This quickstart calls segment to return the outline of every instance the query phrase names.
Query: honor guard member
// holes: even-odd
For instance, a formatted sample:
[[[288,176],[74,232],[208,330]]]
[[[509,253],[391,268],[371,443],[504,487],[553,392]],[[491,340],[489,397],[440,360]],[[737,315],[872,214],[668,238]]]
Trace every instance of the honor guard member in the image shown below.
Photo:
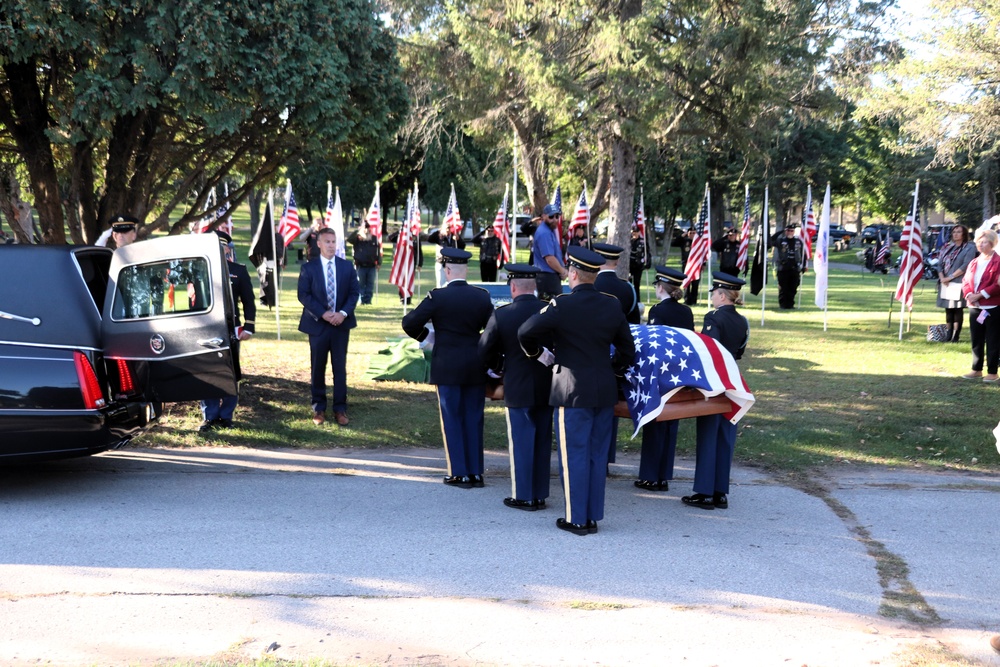
[[[779,307],[786,310],[794,308],[797,291],[801,281],[801,275],[804,270],[804,243],[795,233],[798,224],[793,223],[786,226],[782,232],[777,232],[771,240],[774,247],[774,260],[779,288]]]
[[[591,248],[598,254],[605,259],[605,264],[598,273],[594,283],[595,288],[599,291],[616,297],[619,301],[628,323],[638,325],[641,321],[641,309],[636,291],[632,283],[617,276],[616,270],[619,259],[623,251],[621,247],[605,243],[594,243]]]
[[[493,313],[493,307],[488,291],[469,285],[466,280],[470,252],[445,246],[440,251],[440,260],[443,265],[445,285],[430,291],[419,305],[402,319],[402,327],[406,334],[422,342],[433,332],[433,346],[430,376],[430,383],[437,385],[441,424],[447,467],[444,483],[463,488],[482,487],[484,466],[483,440],[486,370],[477,352],[480,335]]]
[[[643,426],[639,473],[639,479],[634,482],[635,486],[641,489],[655,491],[667,491],[673,474],[679,420],[652,421]],[[675,269],[657,265],[654,287],[659,302],[649,310],[648,325],[661,325],[690,330],[694,330],[694,319],[691,309],[681,302],[684,296],[682,286],[687,274]]]
[[[730,227],[725,230],[724,235],[712,243],[711,249],[717,253],[719,264],[719,271],[736,276],[739,272],[738,266],[739,244],[738,236],[735,227]]]
[[[705,509],[728,509],[729,480],[736,439],[736,426],[720,414],[697,417],[696,426],[696,467],[692,495],[681,497],[685,504]],[[736,311],[736,305],[742,305],[740,290],[746,282],[734,276],[717,271],[714,275],[710,297],[711,305],[716,309],[705,314],[702,333],[716,340],[731,353],[737,361],[741,358],[748,342],[750,333],[747,319]]]
[[[110,226],[95,242],[95,246],[107,246],[109,241],[113,239],[116,248],[124,247],[133,243],[136,241],[139,222],[137,218],[127,215],[119,215],[113,217],[110,222]]]
[[[234,307],[234,328],[231,348],[235,377],[238,384],[241,378],[240,355],[240,342],[249,339],[255,331],[255,321],[256,308],[254,290],[248,271],[244,265],[233,261],[234,256],[232,240],[229,234],[216,230],[226,256]],[[217,428],[232,428],[232,420],[238,401],[238,394],[220,399],[201,400],[200,406],[203,416],[203,421],[198,430],[204,432]],[[241,321],[241,303],[243,316],[247,319]]]
[[[635,347],[633,338],[620,306],[615,299],[596,290],[593,283],[604,260],[599,254],[582,247],[572,247],[569,251],[569,282],[572,292],[556,298],[519,328],[518,337],[525,354],[534,358],[542,355],[546,340],[553,340],[555,358],[549,404],[555,408],[554,425],[560,458],[566,517],[556,520],[557,527],[578,535],[597,532],[599,521],[603,519],[607,461],[614,407],[618,397],[617,373],[623,373],[634,359]]]
[[[502,374],[511,472],[511,497],[503,499],[506,506],[527,511],[542,509],[548,496],[551,464],[553,409],[549,404],[552,375],[551,368],[539,360],[527,357],[521,348],[517,336],[518,329],[528,318],[538,313],[546,304],[536,296],[536,268],[529,264],[505,264],[512,302],[497,309],[491,317],[479,341],[479,352],[488,369],[495,374]],[[552,348],[550,342],[543,347]]]

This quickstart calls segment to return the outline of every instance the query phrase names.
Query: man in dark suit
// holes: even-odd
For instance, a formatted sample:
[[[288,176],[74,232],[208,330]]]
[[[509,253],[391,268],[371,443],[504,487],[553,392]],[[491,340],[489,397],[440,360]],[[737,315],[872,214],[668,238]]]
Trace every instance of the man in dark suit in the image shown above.
[[[512,487],[511,497],[503,499],[506,506],[532,512],[544,507],[549,493],[553,408],[548,404],[552,378],[549,365],[527,357],[521,348],[517,336],[518,328],[530,317],[538,313],[546,304],[535,295],[537,268],[527,264],[505,264],[512,302],[495,310],[479,340],[479,352],[488,369],[494,374],[503,376],[503,396],[506,410]]]
[[[604,258],[584,247],[571,247],[569,251],[569,282],[572,292],[555,298],[537,314],[528,319],[518,330],[518,338],[525,353],[534,359],[542,354],[546,340],[553,339],[555,359],[549,404],[555,408],[554,423],[562,470],[562,479],[566,501],[566,516],[557,520],[557,528],[579,535],[597,533],[598,521],[603,520],[607,461],[615,403],[618,397],[616,374],[621,373],[632,363],[635,352],[634,340],[619,303],[613,298],[596,290],[593,284]],[[613,344],[615,349],[614,359],[609,355]]]
[[[638,325],[641,321],[641,309],[636,291],[632,283],[617,276],[616,270],[623,248],[606,243],[593,243],[592,247],[594,251],[605,259],[605,264],[598,273],[593,286],[599,291],[616,297],[619,301],[628,323]]]
[[[304,306],[298,329],[309,336],[311,360],[311,397],[314,424],[321,425],[325,422],[327,405],[326,374],[327,356],[331,360],[333,380],[333,417],[340,426],[350,423],[346,413],[347,401],[346,360],[350,330],[356,326],[355,310],[360,292],[357,274],[350,261],[336,257],[337,240],[336,233],[331,228],[323,228],[316,233],[320,256],[302,266],[298,283],[298,300]]]
[[[678,420],[650,422],[643,426],[639,473],[634,485],[641,489],[651,491],[667,491],[673,474],[678,428]],[[680,302],[684,296],[682,286],[687,275],[679,270],[657,265],[654,286],[659,302],[649,310],[648,325],[661,325],[694,330],[694,319],[691,309]]]
[[[479,337],[494,310],[488,291],[466,283],[470,252],[445,246],[439,251],[444,271],[445,286],[430,291],[417,307],[402,318],[402,327],[406,334],[422,342],[432,335],[433,349],[429,382],[436,385],[447,468],[444,483],[463,488],[482,487],[484,466],[483,439],[486,372],[478,353]]]
[[[240,342],[249,339],[255,331],[255,323],[256,307],[253,288],[250,277],[245,265],[233,262],[234,251],[231,237],[227,233],[215,230],[226,255],[234,307],[234,329],[230,345],[237,384],[241,378],[241,370],[239,358]],[[206,432],[216,428],[232,428],[232,420],[238,401],[238,395],[218,399],[202,400],[200,404],[204,422],[199,427],[199,432]],[[247,319],[241,322],[241,303],[243,316]]]

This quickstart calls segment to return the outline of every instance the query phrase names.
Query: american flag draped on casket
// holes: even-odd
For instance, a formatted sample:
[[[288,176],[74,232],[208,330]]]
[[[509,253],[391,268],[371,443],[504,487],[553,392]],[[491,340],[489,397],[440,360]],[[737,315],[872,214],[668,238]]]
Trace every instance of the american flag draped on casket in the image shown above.
[[[628,412],[635,426],[634,438],[643,425],[657,419],[662,413],[668,401],[686,398],[690,409],[681,412],[674,417],[696,416],[703,414],[721,413],[735,425],[756,401],[742,377],[731,353],[715,340],[693,331],[658,325],[631,325],[636,348],[635,363],[626,371],[624,391]]]

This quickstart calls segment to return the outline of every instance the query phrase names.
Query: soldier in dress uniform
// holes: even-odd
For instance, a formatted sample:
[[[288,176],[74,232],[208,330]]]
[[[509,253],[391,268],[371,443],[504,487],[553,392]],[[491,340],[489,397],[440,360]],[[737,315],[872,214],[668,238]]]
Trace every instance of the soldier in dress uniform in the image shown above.
[[[596,290],[593,283],[604,260],[599,254],[582,247],[571,247],[569,251],[568,279],[573,292],[555,298],[537,314],[528,319],[518,330],[518,337],[524,353],[533,358],[541,356],[547,339],[553,340],[555,359],[549,404],[555,408],[554,425],[560,457],[563,488],[566,501],[565,516],[556,522],[558,528],[580,535],[597,532],[599,521],[603,519],[607,461],[614,407],[618,394],[616,376],[632,363],[635,353],[634,340],[619,303],[615,299]],[[614,344],[614,358],[609,354]]]
[[[502,374],[508,436],[512,488],[510,497],[503,499],[506,506],[527,511],[542,509],[549,494],[549,484],[552,443],[552,407],[548,404],[553,372],[548,364],[526,356],[520,346],[517,336],[518,329],[528,318],[538,313],[546,304],[536,296],[536,268],[528,264],[505,264],[512,302],[497,309],[490,319],[479,341],[479,352],[488,369],[495,375]]]
[[[605,264],[598,273],[594,285],[597,290],[618,298],[627,321],[631,324],[639,324],[641,320],[641,309],[636,291],[632,283],[617,276],[616,270],[619,259],[624,249],[620,247],[606,243],[594,243],[591,248],[605,259]]]
[[[235,329],[232,333],[232,341],[231,350],[237,386],[241,378],[240,357],[240,342],[250,339],[255,330],[255,322],[256,306],[253,285],[245,265],[234,262],[234,251],[231,237],[226,232],[215,230],[226,255],[233,300]],[[199,432],[206,432],[216,428],[232,428],[232,420],[238,401],[238,394],[220,399],[202,400],[200,404],[204,422],[199,427]],[[241,322],[241,304],[243,317],[247,318]]]
[[[479,357],[478,346],[480,335],[494,310],[489,294],[485,289],[469,285],[466,281],[470,252],[445,246],[440,251],[440,261],[443,265],[445,285],[429,292],[418,306],[402,318],[402,327],[406,334],[421,342],[433,333],[433,350],[429,382],[437,386],[442,432],[447,464],[446,484],[463,488],[482,487],[484,466],[483,440],[486,370]]]
[[[668,491],[673,472],[678,428],[678,420],[650,422],[643,426],[639,473],[639,479],[634,482],[635,486],[643,490]],[[663,325],[691,330],[695,329],[692,310],[680,301],[685,297],[682,286],[687,275],[678,270],[657,265],[654,283],[655,293],[660,302],[649,310],[648,325]]]
[[[785,227],[783,231],[775,234],[771,240],[774,250],[774,261],[779,288],[778,300],[780,308],[784,310],[794,309],[797,291],[801,282],[801,274],[805,271],[803,241],[794,233],[799,224],[791,223]]]
[[[728,509],[729,479],[736,438],[736,426],[719,414],[697,417],[696,434],[696,467],[692,495],[681,497],[685,504],[705,509]],[[729,274],[718,272],[713,274],[713,282],[710,294],[711,305],[716,308],[705,315],[702,333],[716,340],[732,354],[736,360],[740,360],[749,340],[749,325],[747,319],[736,311],[736,305],[743,305],[740,290],[746,281]]]

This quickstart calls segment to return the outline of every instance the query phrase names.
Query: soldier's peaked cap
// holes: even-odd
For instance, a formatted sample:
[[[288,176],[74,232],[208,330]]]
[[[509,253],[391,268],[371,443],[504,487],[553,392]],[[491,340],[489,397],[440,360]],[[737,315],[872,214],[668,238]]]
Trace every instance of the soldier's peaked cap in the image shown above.
[[[441,263],[463,264],[467,264],[472,255],[468,252],[457,248],[446,247],[441,249]]]
[[[606,263],[604,258],[597,253],[581,246],[572,246],[568,252],[570,265],[584,271],[595,273]]]
[[[686,278],[686,274],[679,270],[663,266],[656,266],[656,276],[653,283],[663,283],[677,286],[681,286]]]
[[[718,288],[738,291],[746,284],[745,280],[739,278],[723,272],[714,272],[712,276],[712,289],[716,289]]]
[[[592,243],[592,249],[597,253],[607,259],[613,260],[617,260],[623,251],[621,247],[606,243]]]
[[[504,269],[506,270],[508,280],[523,279],[534,279],[538,272],[537,268],[529,264],[521,264],[509,263],[504,265]]]

